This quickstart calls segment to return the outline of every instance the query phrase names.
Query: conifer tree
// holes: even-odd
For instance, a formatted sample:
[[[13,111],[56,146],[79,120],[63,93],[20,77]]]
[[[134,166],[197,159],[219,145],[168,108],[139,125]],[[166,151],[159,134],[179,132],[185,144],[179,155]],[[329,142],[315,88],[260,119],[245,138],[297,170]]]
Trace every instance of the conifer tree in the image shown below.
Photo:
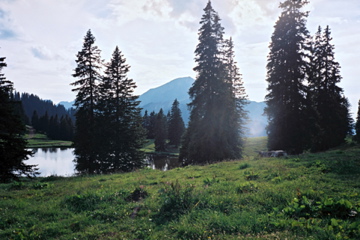
[[[227,116],[225,119],[227,128],[229,128],[224,130],[228,133],[228,145],[232,147],[231,151],[233,156],[237,156],[239,159],[242,155],[244,141],[243,137],[246,133],[247,130],[245,126],[248,120],[248,114],[245,109],[245,105],[248,104],[247,97],[240,72],[240,71],[235,60],[234,44],[231,37],[229,40],[225,40],[224,45],[224,54],[225,76],[227,86],[227,90],[224,94],[228,94],[227,101],[224,105],[226,108]]]
[[[150,120],[149,115],[147,110],[145,110],[145,112],[142,118],[143,118],[142,123],[143,128],[146,130],[146,138],[148,139],[149,130],[150,124]]]
[[[11,81],[7,80],[3,73],[1,72],[3,68],[7,66],[5,62],[5,57],[0,57],[0,165],[1,163],[0,172],[0,182],[6,182],[21,176],[33,177],[37,175],[35,165],[27,165],[23,162],[28,159],[32,152],[25,148],[27,143],[22,136],[25,132],[25,126],[20,117],[15,111],[15,106],[17,103],[12,100],[11,96],[13,89],[13,84]]]
[[[169,144],[174,146],[177,147],[180,145],[181,138],[185,130],[185,125],[181,115],[181,111],[179,108],[179,102],[175,99],[172,105],[169,118],[168,121],[168,134]]]
[[[357,117],[355,125],[355,131],[356,135],[354,136],[354,140],[359,143],[360,143],[360,99],[358,103],[358,108]]]
[[[194,69],[197,73],[196,80],[189,91],[191,102],[189,105],[191,111],[189,125],[182,142],[182,146],[180,152],[180,160],[185,164],[199,164],[210,163],[227,159],[235,159],[241,157],[241,139],[237,117],[240,117],[240,113],[236,103],[234,83],[231,78],[231,73],[227,72],[230,68],[228,54],[226,54],[226,44],[223,39],[224,30],[220,23],[220,19],[216,11],[212,7],[210,0],[205,8],[200,24],[201,24],[199,32],[199,43],[196,48],[195,53],[196,57],[195,60],[197,65]]]
[[[72,119],[68,116],[70,115],[64,115],[66,116],[62,116],[60,120],[60,131],[59,140],[72,141],[73,139],[73,124]]]
[[[154,126],[155,141],[154,139],[155,147],[155,151],[160,152],[165,152],[166,150],[167,131],[167,121],[166,117],[163,112],[163,109],[160,109],[159,113],[156,115],[155,128]]]
[[[36,129],[37,131],[39,128],[39,118],[38,114],[36,110],[34,110],[31,120],[31,123],[32,127]]]
[[[101,141],[102,150],[99,159],[101,166],[102,172],[129,171],[142,167],[143,165],[144,154],[140,150],[144,142],[145,132],[142,126],[142,117],[141,119],[138,97],[133,93],[136,86],[135,82],[131,79],[127,77],[130,67],[126,62],[126,60],[117,46],[113,53],[111,61],[106,64],[105,74],[100,85],[100,95],[98,107],[100,116],[97,127]]]
[[[81,173],[96,173],[100,169],[96,160],[98,147],[96,136],[96,126],[95,122],[96,114],[96,106],[98,99],[98,82],[101,77],[101,72],[102,62],[99,49],[95,44],[95,38],[89,29],[84,38],[82,50],[78,52],[76,61],[77,65],[73,77],[78,79],[70,85],[75,87],[72,91],[78,92],[75,100],[76,112],[76,130],[74,138],[74,150],[76,166],[77,171]]]
[[[345,139],[351,128],[351,119],[348,108],[349,108],[349,104],[343,93],[343,89],[336,85],[341,81],[340,70],[340,64],[335,61],[334,51],[334,47],[331,43],[331,33],[328,25],[322,34],[321,26],[315,36],[312,50],[311,73],[309,79],[310,94],[309,95],[312,102],[312,106],[316,113],[315,118],[315,123],[318,128],[313,134],[312,149],[314,151],[321,151],[338,146],[346,141]]]
[[[143,117],[143,126],[147,131],[146,139],[154,139],[155,137],[155,133],[154,131],[156,119],[156,115],[155,111],[152,111],[149,115],[147,110],[145,113]]]
[[[306,28],[306,18],[309,13],[301,11],[302,7],[309,2],[306,0],[287,0],[279,5],[283,11],[275,25],[275,29],[271,38],[270,51],[268,58],[267,71],[268,93],[266,97],[267,106],[265,112],[268,117],[269,123],[267,127],[268,139],[268,148],[271,150],[277,150],[281,149],[294,154],[299,153],[308,148],[311,141],[311,136],[309,103],[306,96],[307,89],[304,83],[306,79],[306,71],[309,67],[308,52],[310,50],[308,42],[309,34]]]
[[[45,134],[48,132],[49,128],[49,115],[47,110],[44,115],[39,118],[39,132],[41,132]]]

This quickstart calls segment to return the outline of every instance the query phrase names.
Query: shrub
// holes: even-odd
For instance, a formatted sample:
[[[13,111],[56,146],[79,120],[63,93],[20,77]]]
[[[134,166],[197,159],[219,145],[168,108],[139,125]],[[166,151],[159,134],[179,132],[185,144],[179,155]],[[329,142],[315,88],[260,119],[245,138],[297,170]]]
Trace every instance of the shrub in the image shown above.
[[[203,181],[204,183],[204,185],[211,186],[213,184],[221,182],[220,181],[218,178],[217,180],[215,175],[212,179],[207,178]]]
[[[130,193],[130,195],[125,199],[128,201],[133,201],[137,202],[141,200],[146,198],[148,195],[147,190],[146,192],[143,188],[143,186],[139,186],[141,187],[135,189],[135,190]]]
[[[117,198],[117,194],[109,195],[101,195],[94,193],[88,193],[86,194],[80,195],[80,194],[67,197],[66,196],[65,200],[61,203],[70,210],[77,213],[85,211],[93,211],[98,208],[100,204],[112,203],[121,204],[123,203],[123,199],[119,198]]]
[[[291,202],[288,207],[284,208],[283,212],[287,215],[297,219],[300,218],[333,217],[343,219],[347,219],[353,217],[357,217],[358,213],[353,205],[350,201],[343,199],[335,200],[332,198],[327,198],[320,201],[316,201],[308,198],[308,196],[303,195],[299,194],[297,198],[294,198]]]
[[[246,171],[244,172],[245,178],[245,179],[250,181],[251,180],[255,180],[259,178],[259,174],[252,172],[254,171],[249,172],[251,171]]]
[[[91,193],[83,195],[77,195],[66,197],[64,201],[65,206],[70,210],[74,212],[91,211],[95,210],[97,205],[102,201],[101,197],[95,194]]]
[[[239,168],[241,170],[245,169],[250,167],[250,164],[246,163],[244,163],[240,165]]]
[[[186,213],[190,211],[196,203],[198,199],[193,195],[194,185],[181,186],[177,179],[176,183],[171,183],[167,184],[164,188],[160,190],[160,197],[161,205],[160,210],[157,216],[156,216],[159,221],[165,220],[165,221],[177,219],[181,215]]]
[[[258,186],[256,184],[249,182],[247,182],[242,184],[236,188],[236,192],[239,194],[244,193],[256,192],[258,190]]]

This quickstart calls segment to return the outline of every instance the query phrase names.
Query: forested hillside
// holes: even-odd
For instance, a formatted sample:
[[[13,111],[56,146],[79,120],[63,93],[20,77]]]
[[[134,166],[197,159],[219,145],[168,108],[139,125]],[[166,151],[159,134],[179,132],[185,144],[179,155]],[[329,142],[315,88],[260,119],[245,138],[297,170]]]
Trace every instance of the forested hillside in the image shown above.
[[[14,95],[16,101],[21,101],[25,114],[29,120],[29,123],[31,123],[31,119],[34,113],[34,111],[36,111],[38,116],[43,116],[47,111],[47,113],[49,117],[57,115],[59,117],[63,116],[68,115],[73,118],[73,110],[69,109],[69,110],[64,107],[64,106],[60,104],[58,105],[54,104],[51,100],[45,100],[36,95],[28,93],[22,93],[16,92]]]
[[[38,132],[47,134],[49,138],[53,139],[62,140],[66,140],[70,141],[73,137],[74,128],[73,124],[74,120],[74,114],[75,110],[71,109],[67,110],[63,105],[56,105],[50,100],[44,100],[37,96],[33,94],[26,93],[22,93],[14,92],[14,100],[22,102],[23,111],[25,115],[24,120],[27,125],[31,125]]]

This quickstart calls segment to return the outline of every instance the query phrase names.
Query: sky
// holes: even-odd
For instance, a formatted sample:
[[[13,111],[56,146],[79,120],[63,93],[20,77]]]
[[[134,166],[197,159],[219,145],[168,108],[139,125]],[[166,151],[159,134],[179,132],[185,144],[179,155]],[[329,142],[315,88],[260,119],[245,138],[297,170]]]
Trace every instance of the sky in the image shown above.
[[[198,40],[199,23],[208,0],[78,0],[0,0],[0,57],[6,57],[7,68],[2,69],[6,77],[13,82],[16,91],[36,94],[43,99],[50,99],[55,103],[74,100],[76,93],[71,91],[71,85],[76,79],[72,77],[75,67],[76,54],[81,50],[85,34],[90,28],[96,39],[96,44],[101,50],[101,57],[108,63],[116,46],[121,50],[131,68],[128,76],[134,79],[137,85],[136,94],[141,94],[152,88],[160,86],[176,78],[189,76],[195,78],[197,74],[192,70],[195,66],[194,53]],[[212,6],[218,13],[227,38],[232,37],[235,45],[235,54],[249,99],[253,101],[263,101],[267,93],[266,68],[270,39],[281,11],[278,0],[212,0]],[[332,34],[336,61],[340,62],[342,80],[340,84],[351,104],[351,111],[355,117],[360,96],[360,0],[310,0],[309,4],[303,9],[310,12],[307,21],[307,28],[313,36],[320,25],[323,29],[329,24]]]

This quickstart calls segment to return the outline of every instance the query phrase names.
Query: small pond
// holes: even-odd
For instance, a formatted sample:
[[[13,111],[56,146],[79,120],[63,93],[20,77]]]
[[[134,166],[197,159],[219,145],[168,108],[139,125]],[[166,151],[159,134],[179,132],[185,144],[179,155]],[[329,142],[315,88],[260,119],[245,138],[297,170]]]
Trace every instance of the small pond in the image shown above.
[[[32,149],[34,154],[29,160],[25,161],[26,164],[31,165],[38,165],[40,176],[43,177],[54,175],[67,177],[76,174],[75,169],[75,164],[73,161],[74,159],[73,148],[38,148]],[[173,156],[163,155],[155,155],[147,154],[145,160],[151,168],[166,171],[181,166],[178,162],[178,158]]]

